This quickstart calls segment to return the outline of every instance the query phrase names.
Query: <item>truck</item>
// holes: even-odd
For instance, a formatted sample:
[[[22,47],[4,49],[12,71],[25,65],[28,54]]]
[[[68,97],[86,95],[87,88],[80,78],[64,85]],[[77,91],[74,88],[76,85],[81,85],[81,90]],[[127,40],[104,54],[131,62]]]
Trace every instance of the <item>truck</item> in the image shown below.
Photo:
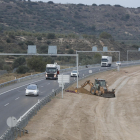
[[[59,65],[56,63],[52,64],[47,64],[46,67],[46,75],[45,73],[46,80],[49,79],[58,79],[58,77],[60,69],[60,65]]]
[[[102,56],[101,63],[101,67],[110,67],[112,63],[112,56]]]

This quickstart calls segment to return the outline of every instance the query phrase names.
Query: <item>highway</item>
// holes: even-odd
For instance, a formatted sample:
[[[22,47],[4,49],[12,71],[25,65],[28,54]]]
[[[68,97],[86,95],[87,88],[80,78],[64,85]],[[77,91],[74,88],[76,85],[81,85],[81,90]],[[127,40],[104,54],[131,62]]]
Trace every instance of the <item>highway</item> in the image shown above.
[[[47,95],[52,92],[52,89],[57,89],[59,86],[57,80],[46,80],[44,74],[44,77],[40,77],[35,79],[25,81],[10,85],[6,87],[1,88],[0,91],[0,137],[8,128],[7,124],[6,122],[8,117],[14,116],[15,117],[18,119],[26,112],[35,104],[38,102],[38,99],[41,99]],[[94,74],[100,71],[100,72],[112,69],[114,68],[117,69],[117,68],[115,65],[115,64],[110,67],[104,67],[98,66],[90,68],[85,68],[81,70],[79,70],[79,78],[81,77],[89,74],[89,70],[92,70],[93,74]],[[25,89],[28,84],[32,84],[30,83],[34,83],[38,85],[40,93],[39,96],[25,96]],[[140,64],[140,62],[135,63],[125,64],[124,65],[123,63],[121,67],[126,66],[135,65],[138,63],[139,64]],[[71,77],[70,80],[75,80],[77,78]],[[69,74],[70,76],[70,72],[66,72],[62,74]]]

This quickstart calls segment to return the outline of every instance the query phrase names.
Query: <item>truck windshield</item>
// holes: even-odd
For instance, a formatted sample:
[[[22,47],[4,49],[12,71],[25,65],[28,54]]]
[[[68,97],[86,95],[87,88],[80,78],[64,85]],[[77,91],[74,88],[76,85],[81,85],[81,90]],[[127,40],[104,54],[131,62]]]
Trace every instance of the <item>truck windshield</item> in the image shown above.
[[[57,71],[56,68],[46,68],[46,72],[51,73],[55,73]]]
[[[108,62],[108,60],[107,59],[103,59],[100,61],[104,62]]]

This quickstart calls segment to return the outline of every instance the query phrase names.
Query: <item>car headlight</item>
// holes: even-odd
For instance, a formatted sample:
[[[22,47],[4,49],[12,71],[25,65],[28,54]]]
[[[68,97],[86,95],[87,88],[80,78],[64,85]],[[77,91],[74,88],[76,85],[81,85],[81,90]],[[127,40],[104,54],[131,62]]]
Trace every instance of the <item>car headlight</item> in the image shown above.
[[[34,91],[35,95],[37,92],[38,91]]]
[[[56,74],[54,74],[54,77],[56,77]]]

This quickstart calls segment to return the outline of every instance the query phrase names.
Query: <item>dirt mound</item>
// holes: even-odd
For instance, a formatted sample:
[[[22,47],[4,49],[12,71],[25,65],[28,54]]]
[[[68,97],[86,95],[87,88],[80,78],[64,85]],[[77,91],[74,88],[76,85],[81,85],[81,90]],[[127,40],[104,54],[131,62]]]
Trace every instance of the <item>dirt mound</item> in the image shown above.
[[[87,89],[80,87],[82,88],[78,88],[78,93],[90,94],[91,96],[91,94]],[[70,87],[66,90],[73,91],[77,90],[77,88],[71,87]]]
[[[78,92],[81,93],[88,94],[92,95],[89,91],[81,87],[82,88],[78,88]]]

